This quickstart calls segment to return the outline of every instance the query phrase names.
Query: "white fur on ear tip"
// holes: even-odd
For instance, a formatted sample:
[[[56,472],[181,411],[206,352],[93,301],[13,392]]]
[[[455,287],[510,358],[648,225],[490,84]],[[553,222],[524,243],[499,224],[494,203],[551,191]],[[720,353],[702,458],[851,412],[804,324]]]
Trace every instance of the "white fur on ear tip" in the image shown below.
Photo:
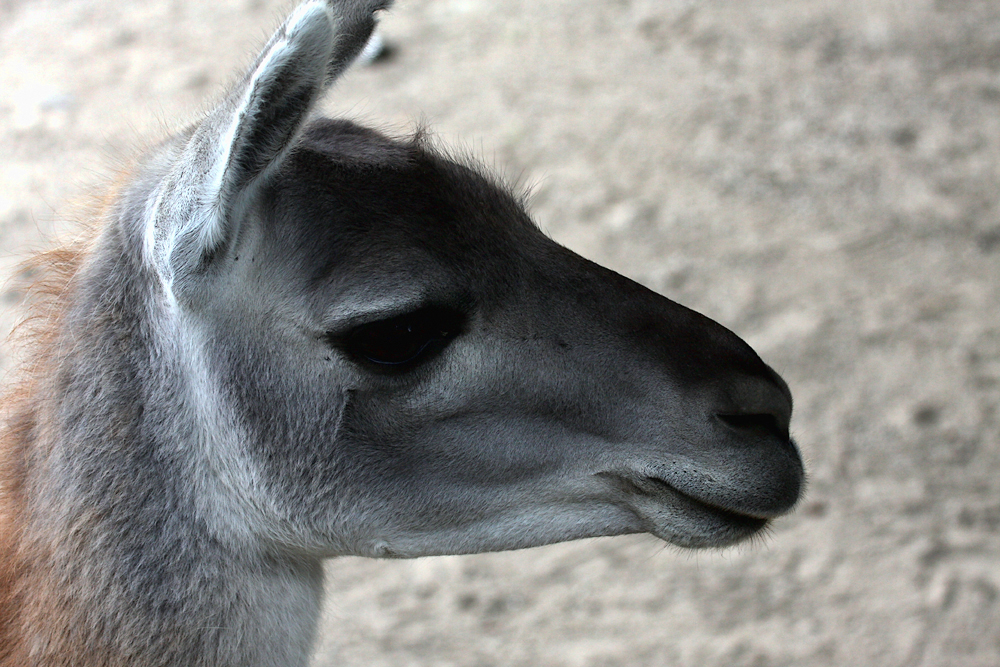
[[[357,63],[362,66],[371,64],[378,60],[385,52],[386,46],[380,32],[377,29],[371,36],[359,55],[357,59]]]
[[[310,2],[297,7],[286,21],[284,28],[284,40],[289,44],[295,44],[301,47],[311,47],[317,50],[317,56],[329,54],[334,38],[334,32],[337,19],[333,15],[326,3],[320,2]]]

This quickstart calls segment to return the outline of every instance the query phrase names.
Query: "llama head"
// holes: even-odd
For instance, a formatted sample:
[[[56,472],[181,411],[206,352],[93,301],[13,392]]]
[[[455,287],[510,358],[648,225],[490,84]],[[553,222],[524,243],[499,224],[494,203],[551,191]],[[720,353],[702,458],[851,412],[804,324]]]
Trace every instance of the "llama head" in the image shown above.
[[[536,229],[517,198],[475,169],[439,155],[420,138],[398,141],[350,123],[307,118],[328,82],[344,70],[370,36],[380,2],[341,1],[304,3],[272,38],[248,74],[202,122],[165,145],[146,166],[147,195],[130,233],[153,280],[164,346],[174,351],[186,378],[186,409],[201,444],[202,483],[213,487],[217,514],[270,548],[314,555],[408,556],[517,548],[589,536],[647,532],[682,546],[725,545],[751,535],[795,504],[803,479],[802,463],[788,433],[792,399],[785,384],[743,341],[721,326],[557,245]]]

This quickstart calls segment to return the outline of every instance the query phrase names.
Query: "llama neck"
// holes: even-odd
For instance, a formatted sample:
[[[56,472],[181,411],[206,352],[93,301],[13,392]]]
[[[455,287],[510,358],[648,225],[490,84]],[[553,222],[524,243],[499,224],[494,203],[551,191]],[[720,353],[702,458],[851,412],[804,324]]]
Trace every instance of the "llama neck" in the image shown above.
[[[0,581],[9,584],[8,599],[15,603],[1,610],[0,666],[74,667],[219,666],[236,667],[306,665],[311,648],[322,594],[322,569],[319,560],[265,554],[257,549],[221,541],[187,508],[183,499],[153,473],[138,470],[127,487],[112,479],[99,482],[107,494],[95,495],[75,478],[59,474],[60,461],[53,455],[43,466],[45,474],[30,476],[26,488],[39,490],[17,512],[22,520],[13,557],[0,566]]]
[[[9,587],[7,598],[12,602],[0,612],[5,635],[0,640],[0,665],[50,667],[240,666],[305,665],[311,648],[322,592],[322,571],[319,561],[269,555],[220,541],[185,508],[182,501],[169,487],[157,486],[155,476],[139,470],[126,489],[113,480],[102,480],[108,493],[104,499],[82,491],[77,480],[32,478],[26,488],[49,487],[24,504],[19,514],[23,522],[12,558],[0,565],[0,580]],[[52,472],[60,467],[58,460],[45,467]]]
[[[149,553],[138,553],[134,544],[121,548],[105,537],[97,545],[93,539],[29,544],[35,552],[47,547],[48,560],[23,563],[22,606],[19,617],[19,656],[4,665],[36,665],[40,667],[144,667],[148,666],[231,667],[306,665],[313,640],[321,594],[322,571],[319,563],[231,554],[215,545],[170,543],[164,540],[145,545]],[[95,517],[80,517],[79,521],[93,521]]]
[[[206,478],[191,474],[197,466],[197,427],[183,424],[184,405],[176,405],[179,383],[158,356],[144,322],[141,286],[107,280],[100,282],[121,287],[110,303],[85,302],[65,319],[79,318],[78,325],[53,337],[44,378],[21,403],[17,427],[8,426],[3,447],[23,472],[16,488],[7,484],[0,502],[0,546],[10,554],[0,564],[0,667],[192,667],[306,665],[310,653],[322,592],[322,568],[317,559],[273,555],[257,542],[221,532],[205,513]],[[108,300],[109,290],[95,292]]]

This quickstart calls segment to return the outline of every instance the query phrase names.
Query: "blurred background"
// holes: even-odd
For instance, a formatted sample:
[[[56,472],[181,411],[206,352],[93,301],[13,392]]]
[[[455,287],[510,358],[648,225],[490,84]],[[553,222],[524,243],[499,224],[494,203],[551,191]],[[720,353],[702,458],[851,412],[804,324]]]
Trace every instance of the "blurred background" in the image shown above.
[[[1000,666],[1000,4],[989,0],[707,0],[402,0],[382,24],[391,57],[349,73],[329,97],[324,109],[401,135],[425,120],[442,145],[465,152],[533,191],[532,211],[540,226],[560,242],[718,320],[744,337],[789,381],[797,401],[793,426],[810,472],[809,492],[796,513],[777,522],[766,542],[720,552],[683,552],[645,536],[592,540],[512,553],[396,562],[333,560],[316,666],[838,666]],[[25,254],[72,234],[72,209],[123,161],[207,108],[282,19],[290,3],[265,0],[0,0],[0,280],[7,281]],[[20,296],[16,283],[6,281],[0,295],[0,330],[10,329]],[[0,347],[0,370],[10,368],[11,350]]]

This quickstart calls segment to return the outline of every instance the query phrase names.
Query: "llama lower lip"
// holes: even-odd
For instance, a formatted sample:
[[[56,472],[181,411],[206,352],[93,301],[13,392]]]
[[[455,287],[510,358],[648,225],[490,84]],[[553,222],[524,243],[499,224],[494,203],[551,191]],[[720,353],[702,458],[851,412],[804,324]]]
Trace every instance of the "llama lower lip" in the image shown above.
[[[695,504],[704,510],[709,511],[732,523],[750,525],[762,527],[768,520],[763,518],[728,509],[692,496],[681,491],[666,481],[653,477],[646,478],[650,485],[657,487],[663,490],[681,497]]]
[[[769,523],[769,519],[746,514],[712,504],[682,492],[662,479],[640,475],[606,473],[602,475],[627,494],[629,506],[646,522],[650,524],[648,531],[663,540],[685,547],[721,547],[734,544],[760,532]]]

